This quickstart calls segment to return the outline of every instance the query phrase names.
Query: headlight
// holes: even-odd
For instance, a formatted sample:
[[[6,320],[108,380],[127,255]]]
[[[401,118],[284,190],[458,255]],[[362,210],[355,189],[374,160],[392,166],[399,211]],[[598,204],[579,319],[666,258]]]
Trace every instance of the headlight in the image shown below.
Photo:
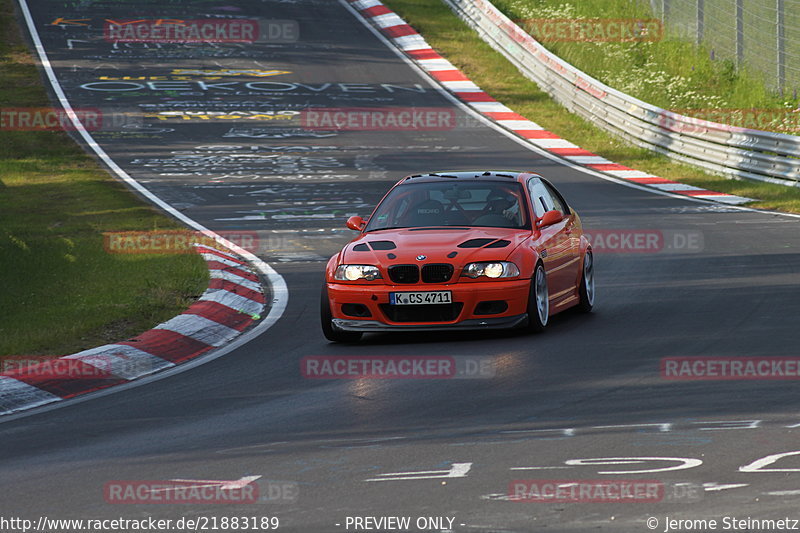
[[[501,278],[514,277],[519,275],[519,269],[514,263],[508,262],[481,262],[479,263],[470,263],[463,270],[462,275],[472,278],[477,278],[481,276],[485,276],[491,278]]]
[[[334,278],[337,280],[346,281],[356,281],[362,279],[369,281],[380,278],[382,277],[377,267],[369,265],[341,265],[337,267]]]

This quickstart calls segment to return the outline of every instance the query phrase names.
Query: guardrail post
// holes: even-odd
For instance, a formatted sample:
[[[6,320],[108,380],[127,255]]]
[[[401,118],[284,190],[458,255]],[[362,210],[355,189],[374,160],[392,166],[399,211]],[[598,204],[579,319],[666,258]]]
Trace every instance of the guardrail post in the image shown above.
[[[784,91],[786,80],[786,53],[785,30],[785,19],[784,0],[776,0],[776,53],[777,75],[777,85],[782,96]]]
[[[743,9],[743,0],[736,0],[736,8],[735,12],[736,20],[736,63],[737,67],[742,67],[744,58],[744,32]]]

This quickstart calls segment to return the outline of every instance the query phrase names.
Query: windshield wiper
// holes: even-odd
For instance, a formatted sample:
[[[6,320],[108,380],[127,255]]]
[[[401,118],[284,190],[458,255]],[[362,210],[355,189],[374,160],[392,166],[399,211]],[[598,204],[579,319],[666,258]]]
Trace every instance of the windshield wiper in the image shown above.
[[[371,229],[366,231],[367,233],[377,231],[389,230],[396,229],[408,229],[411,231],[440,230],[468,230],[468,227],[458,226],[423,226],[419,227],[411,226],[397,226],[395,227],[391,227]]]
[[[415,227],[410,229],[410,231],[416,231],[437,230],[468,230],[468,227],[458,226],[430,226],[428,227]]]
[[[394,227],[388,227],[371,229],[366,231],[367,232],[381,231],[385,230],[398,229],[403,229],[410,228],[407,226],[396,226]]]

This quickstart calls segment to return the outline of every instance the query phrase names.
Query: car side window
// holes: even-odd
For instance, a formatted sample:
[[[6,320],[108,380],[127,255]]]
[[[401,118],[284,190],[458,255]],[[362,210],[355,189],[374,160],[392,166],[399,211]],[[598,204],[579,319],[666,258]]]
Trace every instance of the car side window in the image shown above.
[[[542,183],[548,192],[550,197],[552,201],[552,208],[561,212],[564,216],[568,216],[571,213],[568,206],[561,195],[550,184],[546,182],[542,182]]]
[[[554,201],[549,191],[544,183],[539,178],[533,178],[528,181],[528,188],[533,206],[534,212],[537,218],[541,218],[545,212],[554,209]]]
[[[380,213],[373,215],[374,219],[369,225],[373,230],[396,226],[400,220],[407,212],[411,202],[408,195],[401,195],[385,205],[386,208]]]

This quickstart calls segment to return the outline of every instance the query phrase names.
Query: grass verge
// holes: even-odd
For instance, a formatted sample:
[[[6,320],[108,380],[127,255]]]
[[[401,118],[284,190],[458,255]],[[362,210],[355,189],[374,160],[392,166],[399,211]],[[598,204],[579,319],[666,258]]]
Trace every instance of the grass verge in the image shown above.
[[[749,206],[791,212],[800,212],[800,189],[753,181],[735,180],[706,173],[696,168],[674,162],[666,157],[628,144],[575,115],[569,113],[517,70],[510,62],[484,42],[441,1],[419,0],[382,0],[425,37],[430,45],[460,69],[486,92],[515,111],[562,137],[584,148],[623,165],[707,189],[758,199]]]
[[[128,338],[181,312],[208,287],[208,271],[200,255],[114,255],[104,251],[102,232],[179,228],[179,224],[150,207],[112,178],[64,132],[13,131],[0,127],[0,355],[56,355],[65,354]],[[13,13],[12,0],[0,0],[0,95],[0,109],[12,107],[44,107],[51,106],[32,57],[21,38]]]

